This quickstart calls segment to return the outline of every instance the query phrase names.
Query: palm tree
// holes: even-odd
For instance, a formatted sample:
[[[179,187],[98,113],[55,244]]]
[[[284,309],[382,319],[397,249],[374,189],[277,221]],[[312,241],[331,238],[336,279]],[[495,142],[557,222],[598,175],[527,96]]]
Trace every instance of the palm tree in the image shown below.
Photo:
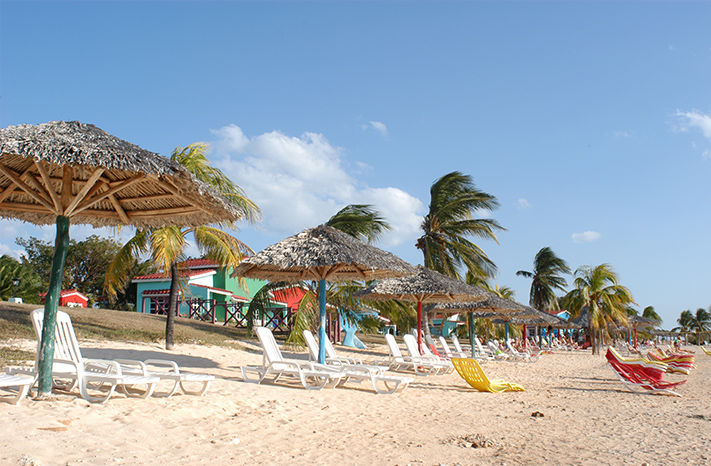
[[[696,312],[692,317],[690,324],[690,330],[696,332],[696,344],[701,344],[700,333],[705,332],[711,330],[711,313],[702,308],[698,308]]]
[[[372,205],[362,204],[353,204],[345,207],[332,216],[325,224],[342,231],[347,234],[368,243],[375,241],[385,232],[391,229],[391,226],[382,218],[380,214]]]
[[[564,291],[567,284],[566,280],[561,276],[564,274],[570,274],[571,270],[564,260],[556,256],[554,252],[548,247],[544,247],[538,251],[534,259],[534,264],[532,272],[521,270],[517,271],[515,275],[532,278],[529,300],[529,304],[533,307],[544,311],[559,310],[558,301],[555,294],[556,290]]]
[[[201,226],[181,229],[175,226],[161,228],[137,230],[136,234],[120,249],[107,270],[105,281],[105,290],[109,296],[115,296],[117,291],[124,288],[129,278],[128,273],[136,258],[149,252],[152,261],[158,269],[170,275],[171,280],[168,309],[166,320],[166,349],[171,350],[174,345],[173,331],[174,323],[174,311],[177,306],[177,297],[180,284],[178,263],[183,259],[189,236],[192,236],[201,252],[214,261],[221,267],[236,267],[245,253],[253,253],[248,246],[236,238],[217,227]],[[243,217],[250,222],[256,221],[260,215],[260,210],[246,195],[242,189],[236,185],[220,170],[211,166],[205,155],[207,145],[203,143],[195,143],[184,148],[179,146],[172,153],[171,160],[182,165],[198,179],[213,187],[242,211]],[[223,227],[235,227],[230,221],[219,225]]]
[[[608,324],[615,322],[622,324],[627,324],[627,307],[634,302],[631,292],[628,288],[620,285],[617,275],[609,264],[602,264],[594,267],[588,266],[580,267],[575,271],[574,288],[564,297],[563,302],[572,315],[577,317],[585,308],[589,314],[589,323],[588,330],[591,338],[593,355],[598,353],[598,342],[594,332],[607,330]]]
[[[680,316],[677,320],[678,326],[672,329],[672,331],[679,332],[689,332],[692,326],[692,321],[694,320],[694,316],[690,310],[685,310],[681,312]]]
[[[648,306],[643,309],[642,316],[646,318],[652,319],[660,323],[662,322],[662,319],[655,310],[653,306]]]
[[[476,218],[478,212],[495,210],[498,206],[498,202],[494,196],[480,190],[475,186],[471,177],[456,171],[445,175],[435,181],[430,190],[431,199],[428,212],[422,223],[422,236],[417,240],[416,247],[422,251],[425,267],[457,279],[462,279],[461,273],[467,271],[476,276],[485,278],[492,277],[496,271],[496,267],[481,248],[468,238],[472,237],[497,240],[495,231],[505,229],[494,220],[489,218]],[[423,317],[425,333],[429,335],[429,329],[427,312],[423,312]]]

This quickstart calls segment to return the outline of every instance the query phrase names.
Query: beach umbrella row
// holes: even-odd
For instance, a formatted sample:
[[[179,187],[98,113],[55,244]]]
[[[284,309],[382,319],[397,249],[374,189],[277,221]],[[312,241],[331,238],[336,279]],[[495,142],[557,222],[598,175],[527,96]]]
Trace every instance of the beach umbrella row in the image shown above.
[[[376,281],[365,289],[355,293],[356,297],[363,299],[380,300],[401,300],[417,303],[417,323],[418,349],[422,351],[422,303],[456,302],[461,301],[473,302],[482,301],[492,296],[490,292],[475,286],[466,284],[460,281],[431,270],[422,266],[417,266],[414,274],[403,277]]]
[[[93,125],[78,122],[56,121],[37,125],[18,125],[0,129],[0,217],[17,219],[41,225],[56,224],[56,239],[48,292],[46,297],[38,367],[39,375],[38,398],[51,394],[52,382],[51,377],[57,309],[69,239],[69,224],[89,224],[97,227],[131,225],[141,228],[153,228],[171,225],[194,226],[223,221],[235,221],[241,218],[241,211],[207,185],[195,179],[191,173],[176,163],[109,134]]]

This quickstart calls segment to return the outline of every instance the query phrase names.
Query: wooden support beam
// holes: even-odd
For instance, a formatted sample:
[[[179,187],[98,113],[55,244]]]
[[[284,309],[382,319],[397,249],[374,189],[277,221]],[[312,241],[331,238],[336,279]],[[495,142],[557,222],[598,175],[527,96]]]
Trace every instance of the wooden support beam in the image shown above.
[[[42,179],[51,198],[57,212],[62,212],[62,207],[61,200],[58,195],[54,188],[49,176],[48,172],[44,164],[40,161],[36,160],[35,165]]]
[[[23,191],[35,200],[35,201],[44,206],[52,212],[54,212],[54,209],[49,199],[44,197],[44,193],[38,193],[28,186],[21,178],[23,176],[29,172],[29,168],[21,175],[16,173],[4,165],[0,163],[0,171],[6,176]]]
[[[128,202],[152,201],[164,200],[173,199],[177,196],[171,193],[166,194],[159,194],[143,196],[133,197],[129,197],[121,198],[121,202],[125,203]]]
[[[140,210],[126,212],[130,218],[139,217],[144,217],[160,215],[181,215],[186,214],[199,213],[203,211],[201,209],[197,209],[193,207],[176,207],[172,208],[168,208],[139,211]]]
[[[104,168],[97,168],[90,176],[81,189],[77,194],[71,201],[68,206],[65,206],[64,215],[70,217],[73,215],[73,212],[79,203],[85,198],[89,191],[96,183],[104,171]]]
[[[73,195],[73,168],[68,165],[64,165],[63,168],[62,184],[61,199],[61,203],[63,212],[66,212],[66,209],[70,202]]]
[[[188,197],[181,194],[179,190],[167,180],[163,180],[157,177],[155,177],[156,182],[162,187],[170,192],[183,201],[194,206],[198,209],[203,211],[206,210],[205,208],[194,200]]]
[[[94,192],[89,194],[84,202],[74,210],[75,214],[93,206],[97,203],[113,195],[118,192],[139,182],[146,179],[145,175],[141,174],[125,180],[124,180],[119,184],[107,190],[94,195]],[[107,185],[104,184],[97,184],[98,189]]]
[[[130,220],[120,203],[113,194],[108,196],[110,201],[122,222],[126,224],[131,224]]]
[[[0,203],[4,202],[15,190],[18,187],[10,180],[11,181],[9,185],[0,193]]]

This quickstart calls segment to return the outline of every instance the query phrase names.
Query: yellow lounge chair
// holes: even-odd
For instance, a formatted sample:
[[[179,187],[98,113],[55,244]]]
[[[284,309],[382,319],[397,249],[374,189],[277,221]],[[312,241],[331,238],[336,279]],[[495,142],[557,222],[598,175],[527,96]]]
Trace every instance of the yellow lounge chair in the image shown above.
[[[525,391],[523,387],[517,384],[510,383],[502,380],[489,380],[476,360],[469,358],[452,358],[451,361],[459,375],[471,386],[479,391],[497,393],[507,391]]]
[[[707,350],[705,347],[701,346],[702,349],[705,354],[710,355],[711,355],[711,350]]]

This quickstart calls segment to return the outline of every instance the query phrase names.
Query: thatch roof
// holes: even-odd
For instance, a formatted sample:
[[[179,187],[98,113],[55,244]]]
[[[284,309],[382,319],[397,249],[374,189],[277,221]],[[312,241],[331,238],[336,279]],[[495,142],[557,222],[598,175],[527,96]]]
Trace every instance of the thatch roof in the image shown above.
[[[493,293],[489,293],[484,300],[476,302],[457,302],[439,303],[434,306],[434,310],[440,312],[454,313],[463,312],[471,313],[478,318],[497,317],[505,314],[516,315],[520,315],[526,310],[526,306],[511,300],[500,297]]]
[[[589,309],[586,305],[577,317],[571,319],[571,322],[584,328],[588,328],[590,325],[590,320]]]
[[[58,215],[69,217],[71,222],[103,226],[131,224],[140,227],[160,227],[168,225],[194,226],[223,221],[236,221],[242,217],[242,212],[207,185],[195,179],[193,175],[180,165],[109,134],[93,125],[78,122],[55,121],[36,125],[19,125],[0,129],[0,217],[15,218],[38,224],[53,224]]]
[[[550,326],[556,328],[579,328],[579,326],[562,318],[534,308],[526,306],[526,311],[519,314],[513,315],[510,319],[506,319],[509,323],[519,325],[523,324],[527,325]],[[500,319],[502,323],[505,319]]]
[[[379,280],[365,289],[355,293],[356,297],[363,299],[384,300],[396,299],[407,301],[418,301],[424,303],[432,303],[452,301],[474,301],[486,299],[492,294],[474,285],[468,285],[462,282],[418,265],[414,274],[404,277]]]
[[[660,322],[650,318],[643,317],[643,316],[634,315],[628,317],[628,324],[634,327],[653,327],[660,324]]]
[[[298,233],[266,248],[257,254],[242,261],[232,275],[279,281],[317,280],[322,279],[332,281],[367,280],[411,274],[415,271],[412,266],[392,254],[365,243],[329,226],[322,225]]]

